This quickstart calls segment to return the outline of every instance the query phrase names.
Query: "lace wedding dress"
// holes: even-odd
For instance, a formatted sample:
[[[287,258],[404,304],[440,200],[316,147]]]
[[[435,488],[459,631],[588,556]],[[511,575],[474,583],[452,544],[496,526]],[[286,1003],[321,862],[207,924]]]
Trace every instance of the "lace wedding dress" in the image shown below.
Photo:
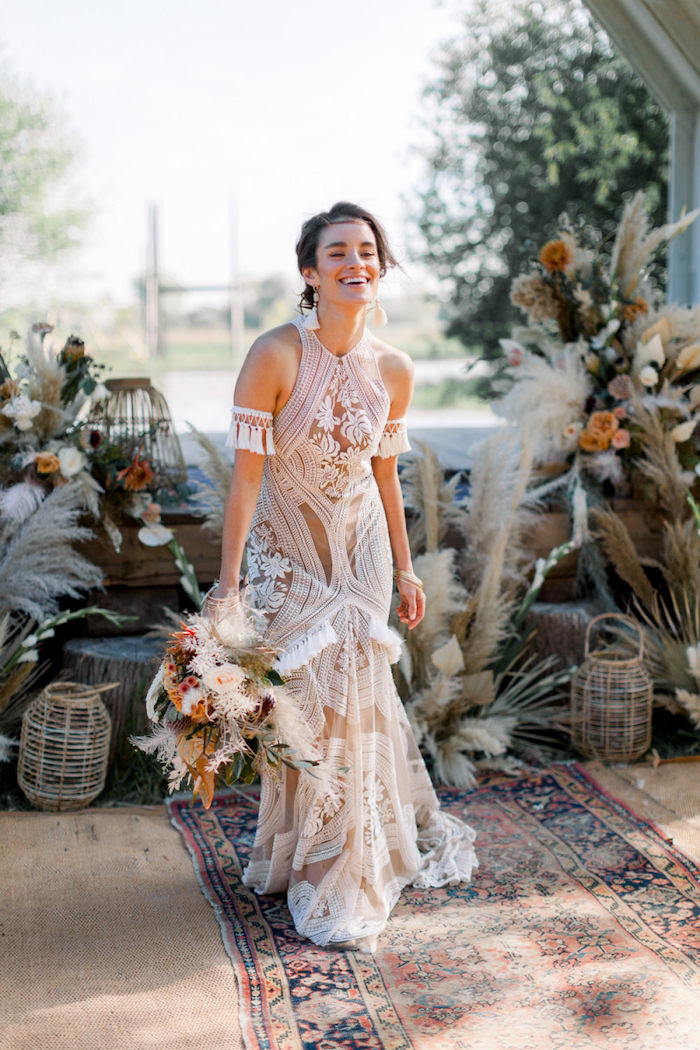
[[[303,348],[298,378],[290,398],[277,415],[235,406],[227,445],[266,454],[262,487],[248,541],[248,568],[253,604],[265,614],[270,639],[285,650],[277,663],[313,737],[340,776],[339,798],[319,797],[310,778],[284,768],[280,780],[264,777],[255,845],[242,881],[261,895],[286,891],[297,932],[319,944],[372,950],[404,885],[432,887],[468,880],[477,863],[473,847],[474,831],[441,810],[392,679],[390,662],[398,659],[402,639],[387,626],[392,586],[392,559],[385,516],[370,459],[391,456],[409,448],[404,420],[387,420],[390,404],[366,329],[360,342],[342,358],[333,355],[297,320]]]

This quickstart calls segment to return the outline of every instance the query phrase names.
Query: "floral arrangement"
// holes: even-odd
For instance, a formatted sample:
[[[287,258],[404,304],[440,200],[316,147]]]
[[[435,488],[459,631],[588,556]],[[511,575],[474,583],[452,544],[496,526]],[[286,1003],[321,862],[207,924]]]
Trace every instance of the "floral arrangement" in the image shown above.
[[[216,616],[195,614],[188,616],[181,629],[171,634],[164,658],[146,697],[147,715],[154,725],[150,736],[133,738],[134,745],[147,752],[155,752],[168,775],[171,791],[177,789],[186,778],[192,782],[193,797],[200,796],[206,808],[210,807],[217,776],[227,785],[241,779],[249,784],[257,773],[279,770],[280,762],[290,768],[316,777],[329,791],[320,754],[308,738],[308,733],[293,702],[288,698],[273,664],[280,653],[265,641],[256,626],[253,614],[239,599]]]
[[[495,407],[502,416],[527,430],[537,461],[556,474],[571,468],[608,487],[608,492],[648,494],[648,475],[638,467],[646,449],[644,430],[639,424],[639,406],[656,417],[672,445],[688,485],[694,483],[700,470],[700,433],[696,430],[700,414],[700,307],[686,308],[658,303],[648,275],[657,255],[698,216],[698,210],[671,224],[650,230],[643,194],[639,192],[626,206],[608,259],[605,242],[592,246],[585,243],[584,229],[575,229],[564,215],[556,238],[545,243],[529,272],[514,279],[510,299],[526,314],[528,325],[514,330],[512,339],[501,340],[507,362],[495,385],[503,396]]]
[[[40,323],[33,326],[22,353],[14,353],[19,334],[11,332],[7,361],[0,353],[0,516],[12,519],[21,518],[35,509],[50,491],[69,482],[81,489],[85,509],[99,519],[117,550],[122,542],[118,523],[126,514],[142,521],[139,538],[149,546],[171,541],[172,533],[160,525],[161,501],[181,498],[182,492],[145,457],[137,439],[111,443],[100,429],[89,424],[89,406],[102,404],[110,393],[99,378],[104,367],[87,355],[83,341],[71,335],[59,351],[50,343],[51,325]]]

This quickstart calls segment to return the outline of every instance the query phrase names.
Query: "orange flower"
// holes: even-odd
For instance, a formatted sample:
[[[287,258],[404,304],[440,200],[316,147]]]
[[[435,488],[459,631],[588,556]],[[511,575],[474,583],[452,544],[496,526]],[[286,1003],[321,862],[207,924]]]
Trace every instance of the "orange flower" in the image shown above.
[[[540,253],[539,259],[549,274],[554,274],[565,270],[572,260],[572,254],[570,249],[566,243],[560,239],[549,241],[544,245]]]
[[[648,313],[648,303],[643,297],[638,296],[633,303],[628,303],[623,306],[622,311],[623,318],[629,321],[633,321],[639,316]]]
[[[44,474],[54,473],[60,469],[60,462],[58,456],[49,452],[38,452],[35,457],[35,461],[37,472]]]
[[[122,482],[124,488],[129,491],[139,491],[147,487],[156,475],[148,464],[140,459],[143,449],[140,449],[136,454],[131,465],[118,472],[116,476],[117,480]]]
[[[618,418],[611,412],[598,411],[593,413],[589,419],[587,425],[582,432],[579,441],[580,446],[586,451],[593,452],[606,450],[610,445],[613,436],[620,427]]]
[[[19,387],[17,383],[9,377],[0,386],[0,399],[6,400],[10,400],[19,394]]]

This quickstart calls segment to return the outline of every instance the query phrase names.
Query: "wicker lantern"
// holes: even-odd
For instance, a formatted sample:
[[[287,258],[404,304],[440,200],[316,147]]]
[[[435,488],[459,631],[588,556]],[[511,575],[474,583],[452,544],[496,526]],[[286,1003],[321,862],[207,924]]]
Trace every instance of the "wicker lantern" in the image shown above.
[[[149,459],[158,472],[167,474],[173,482],[186,481],[187,471],[179,439],[175,432],[166,400],[151,384],[150,379],[143,377],[109,379],[104,383],[111,395],[104,400],[95,404],[89,418],[90,425],[102,431],[109,441],[117,444],[121,441],[143,447],[145,457]]]
[[[107,770],[111,729],[110,717],[98,694],[115,687],[118,683],[93,686],[71,682],[57,682],[46,687],[24,712],[21,733],[18,772],[18,783],[28,800],[45,811],[67,811],[80,809],[92,801],[104,788]]]
[[[571,689],[571,735],[574,746],[587,758],[595,758],[605,762],[630,762],[642,756],[650,747],[653,683],[643,663],[643,636],[639,627],[629,617],[618,614],[604,614],[593,619],[586,632],[584,661],[572,680]],[[639,654],[631,659],[613,648],[605,648],[589,653],[590,632],[594,624],[605,618],[619,618],[639,632]]]

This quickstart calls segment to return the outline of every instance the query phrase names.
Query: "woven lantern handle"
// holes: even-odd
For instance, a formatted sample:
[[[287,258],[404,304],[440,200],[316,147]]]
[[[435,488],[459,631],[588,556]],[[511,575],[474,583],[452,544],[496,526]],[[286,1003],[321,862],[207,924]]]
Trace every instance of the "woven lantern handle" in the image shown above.
[[[630,617],[624,614],[616,613],[604,613],[592,619],[587,629],[585,639],[585,644],[584,659],[588,657],[589,653],[590,634],[593,626],[598,622],[604,619],[613,618],[619,619],[634,628],[639,633],[639,659],[642,660],[644,652],[644,642],[642,630],[638,624]]]

